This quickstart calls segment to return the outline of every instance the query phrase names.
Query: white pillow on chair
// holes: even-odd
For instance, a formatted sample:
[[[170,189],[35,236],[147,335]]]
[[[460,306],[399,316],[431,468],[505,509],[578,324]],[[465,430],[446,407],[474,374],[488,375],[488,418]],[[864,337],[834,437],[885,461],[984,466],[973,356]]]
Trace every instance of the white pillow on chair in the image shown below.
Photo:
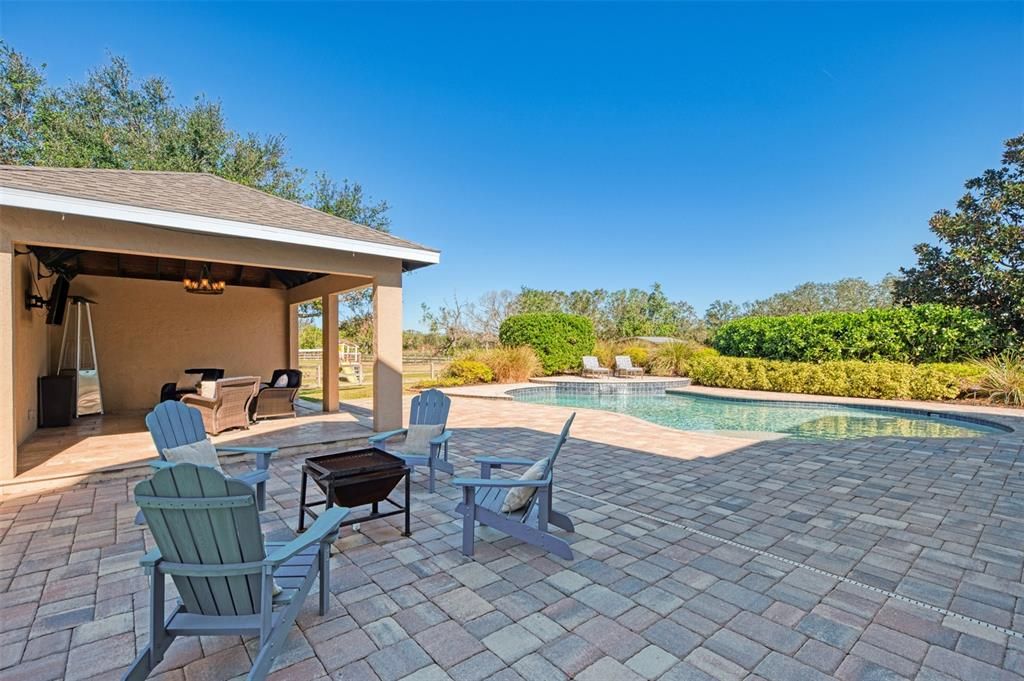
[[[211,467],[224,474],[215,448],[210,438],[192,443],[162,450],[165,460],[172,463],[190,463],[201,466]]]
[[[289,378],[287,374],[282,374],[274,383],[272,387],[279,388],[284,388],[288,387],[289,382]]]
[[[414,455],[422,455],[426,456],[430,454],[430,441],[442,434],[443,426],[439,424],[437,425],[409,425],[405,441],[394,447],[395,450],[405,454]]]
[[[506,495],[501,507],[501,512],[508,513],[519,510],[528,504],[538,488],[525,486],[511,488]],[[532,465],[520,476],[519,480],[527,481],[530,480],[538,480],[544,477],[544,472],[547,465],[547,458],[543,458]]]

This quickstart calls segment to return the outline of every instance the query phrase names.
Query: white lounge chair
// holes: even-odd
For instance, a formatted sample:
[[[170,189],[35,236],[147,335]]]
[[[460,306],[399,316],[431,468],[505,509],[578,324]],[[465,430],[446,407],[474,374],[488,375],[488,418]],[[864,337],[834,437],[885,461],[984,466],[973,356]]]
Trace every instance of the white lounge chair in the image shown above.
[[[628,355],[620,355],[615,357],[615,365],[614,375],[621,377],[641,377],[644,373],[644,368],[633,366],[631,359]]]
[[[611,376],[611,370],[601,366],[598,360],[595,356],[582,356],[582,364],[583,368],[581,374],[582,377],[592,377]]]

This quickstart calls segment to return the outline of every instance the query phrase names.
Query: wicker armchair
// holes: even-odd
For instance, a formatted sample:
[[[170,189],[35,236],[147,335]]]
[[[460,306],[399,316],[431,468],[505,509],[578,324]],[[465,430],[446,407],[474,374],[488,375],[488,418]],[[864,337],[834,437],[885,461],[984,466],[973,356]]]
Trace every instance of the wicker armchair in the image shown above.
[[[209,397],[199,394],[183,396],[180,401],[189,406],[196,408],[201,414],[205,430],[212,435],[231,428],[249,428],[249,405],[257,392],[259,384],[259,377],[237,377],[217,380],[214,384],[213,394]]]
[[[303,379],[301,371],[293,369],[279,369],[274,371],[269,383],[262,384],[256,397],[252,403],[250,409],[253,420],[285,416],[296,416],[294,403]],[[287,387],[275,387],[282,376],[287,376]]]

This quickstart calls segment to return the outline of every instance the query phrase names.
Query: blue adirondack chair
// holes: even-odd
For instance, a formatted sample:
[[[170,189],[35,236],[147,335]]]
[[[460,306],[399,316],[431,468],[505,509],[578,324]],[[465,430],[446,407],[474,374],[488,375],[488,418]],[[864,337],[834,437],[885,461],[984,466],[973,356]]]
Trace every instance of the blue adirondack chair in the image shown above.
[[[454,466],[449,461],[448,443],[452,433],[445,429],[452,399],[439,390],[429,389],[412,398],[410,410],[410,425],[442,425],[442,433],[430,441],[430,451],[421,454],[399,451],[386,445],[388,440],[407,433],[408,429],[400,429],[376,434],[368,438],[370,444],[401,458],[411,467],[420,466],[427,466],[429,471],[429,490],[432,494],[435,490],[436,471],[440,470],[454,476]]]
[[[329,607],[329,550],[349,509],[341,507],[328,508],[307,531],[287,543],[264,543],[256,502],[252,488],[209,467],[183,463],[157,470],[152,478],[136,484],[134,495],[157,545],[140,560],[151,580],[149,621],[150,640],[122,678],[126,681],[142,681],[158,665],[175,636],[259,636],[259,651],[247,678],[254,681],[265,678],[313,584],[319,575],[319,612],[322,617]],[[171,575],[181,600],[165,620],[165,575]],[[275,585],[281,592],[274,596]]]
[[[163,450],[207,439],[200,411],[177,401],[165,401],[160,403],[146,416],[145,421],[152,437],[161,461],[154,462],[154,467],[159,467],[164,459]],[[266,482],[269,478],[270,457],[277,452],[277,448],[269,447],[216,446],[217,452],[232,453],[250,453],[256,456],[256,466],[254,470],[238,474],[233,477],[255,488],[258,510],[265,510],[266,492]]]
[[[499,479],[491,478],[491,471],[506,466],[530,466],[537,462],[532,460],[500,457],[479,457],[474,460],[481,465],[481,478],[454,478],[453,484],[463,489],[463,501],[455,508],[463,517],[463,554],[473,556],[475,539],[475,522],[492,527],[532,545],[537,546],[570,561],[573,555],[568,542],[549,533],[549,523],[568,532],[574,532],[574,526],[569,516],[552,509],[553,471],[555,461],[568,436],[575,412],[566,421],[552,453],[548,458],[542,477],[537,480],[527,481],[505,478]],[[535,487],[536,491],[524,508],[507,513],[501,511],[502,502],[512,487]]]

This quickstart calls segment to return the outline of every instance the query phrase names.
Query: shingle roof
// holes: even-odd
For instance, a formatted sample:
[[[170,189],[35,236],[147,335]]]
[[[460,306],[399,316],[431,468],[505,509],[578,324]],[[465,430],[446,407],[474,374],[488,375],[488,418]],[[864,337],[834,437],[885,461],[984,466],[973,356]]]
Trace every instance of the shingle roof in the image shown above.
[[[0,165],[0,187],[10,188],[241,222],[301,231],[325,236],[347,238],[371,243],[434,251],[418,244],[209,174],[203,173],[76,168],[60,168]]]

